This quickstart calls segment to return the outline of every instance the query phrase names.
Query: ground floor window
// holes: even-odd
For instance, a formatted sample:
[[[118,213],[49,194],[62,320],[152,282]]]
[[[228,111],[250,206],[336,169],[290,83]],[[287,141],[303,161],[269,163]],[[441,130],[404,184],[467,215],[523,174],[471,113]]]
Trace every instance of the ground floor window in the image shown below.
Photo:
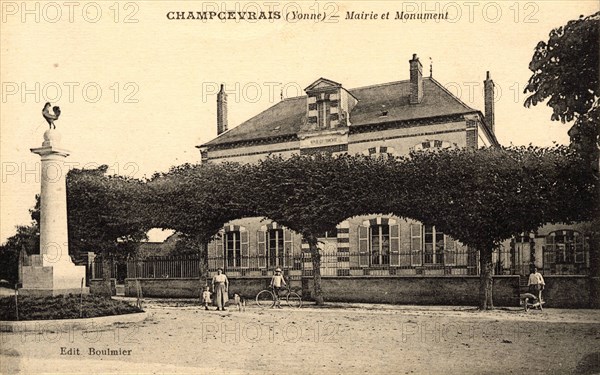
[[[376,226],[371,226],[370,235],[371,264],[376,265],[388,265],[390,260],[389,256],[390,246],[390,229],[389,225],[374,225]]]
[[[427,225],[423,225],[424,231],[424,264],[443,264],[444,260],[445,240],[443,232],[436,230],[435,226]]]
[[[549,260],[556,264],[564,264],[583,263],[585,262],[584,241],[584,237],[579,232],[571,230],[563,230],[550,233],[546,238],[546,248],[545,250]]]
[[[284,236],[283,229],[269,229],[267,232],[267,253],[268,267],[275,267],[284,265]]]
[[[225,253],[226,263],[228,267],[241,267],[241,237],[239,231],[231,231],[225,233]]]

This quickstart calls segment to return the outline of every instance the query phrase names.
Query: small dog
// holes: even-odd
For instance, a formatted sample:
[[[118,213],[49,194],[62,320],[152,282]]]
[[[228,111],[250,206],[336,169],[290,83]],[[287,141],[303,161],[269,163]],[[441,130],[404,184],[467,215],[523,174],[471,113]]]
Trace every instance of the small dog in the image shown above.
[[[246,304],[246,300],[244,297],[237,294],[234,294],[234,303],[237,307],[239,312],[244,311],[245,313]]]

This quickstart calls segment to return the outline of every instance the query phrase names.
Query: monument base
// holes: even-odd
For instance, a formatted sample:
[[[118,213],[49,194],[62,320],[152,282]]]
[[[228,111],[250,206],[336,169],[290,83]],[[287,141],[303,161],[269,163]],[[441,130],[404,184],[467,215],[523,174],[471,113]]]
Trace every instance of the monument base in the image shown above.
[[[73,289],[29,289],[25,288],[19,289],[19,295],[22,296],[45,297],[51,296],[68,295],[68,294],[79,295],[80,293],[85,294],[89,294],[89,287],[84,287],[83,289],[79,288]]]
[[[40,264],[24,266],[22,268],[22,288],[18,291],[21,295],[44,296],[51,296],[71,294],[78,294],[82,292],[82,279],[85,284],[86,270],[86,266],[77,266],[69,262],[65,262],[45,266]],[[89,294],[89,288],[84,286],[83,293]]]

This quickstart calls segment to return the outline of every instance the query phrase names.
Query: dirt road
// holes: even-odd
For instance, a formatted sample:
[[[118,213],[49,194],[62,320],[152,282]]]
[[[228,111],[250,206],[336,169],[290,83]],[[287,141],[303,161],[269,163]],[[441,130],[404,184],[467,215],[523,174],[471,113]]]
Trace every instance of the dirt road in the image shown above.
[[[117,373],[202,373],[253,374],[258,373],[305,374],[435,374],[526,373],[531,374],[600,373],[600,310],[565,310],[549,309],[527,313],[513,309],[480,312],[469,308],[408,306],[329,304],[326,308],[306,307],[295,311],[289,308],[261,310],[250,305],[245,312],[230,310],[222,312],[204,310],[189,301],[155,301],[145,305],[152,316],[145,322],[100,328],[91,327],[86,331],[69,329],[68,324],[48,332],[3,333],[1,347],[2,373]]]

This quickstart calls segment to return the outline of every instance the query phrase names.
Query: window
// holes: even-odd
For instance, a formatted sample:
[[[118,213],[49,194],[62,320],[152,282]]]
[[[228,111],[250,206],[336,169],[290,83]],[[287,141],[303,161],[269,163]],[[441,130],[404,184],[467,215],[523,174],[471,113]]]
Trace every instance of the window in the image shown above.
[[[416,151],[432,151],[436,150],[456,148],[457,146],[455,143],[453,144],[447,141],[439,140],[426,140],[419,143],[412,147],[411,150]]]
[[[389,225],[376,225],[371,227],[371,235],[370,239],[371,251],[371,265],[385,265],[389,264],[390,238],[390,229]]]
[[[584,237],[578,232],[570,230],[563,230],[550,233],[546,238],[546,259],[555,264],[563,264],[584,263],[585,261],[584,244]]]
[[[235,268],[249,268],[249,233],[245,228],[237,225],[226,225],[213,240],[208,243],[209,269],[215,269],[219,267],[224,267],[226,271]]]
[[[324,129],[329,128],[330,124],[330,112],[331,112],[329,99],[329,95],[322,93],[317,100],[318,124],[319,128]]]
[[[376,147],[371,147],[367,149],[362,152],[363,155],[368,156],[375,158],[381,158],[386,159],[391,158],[396,156],[396,151],[393,147],[385,146],[374,146]]]
[[[239,231],[231,231],[225,233],[225,255],[227,267],[241,267],[241,237]]]
[[[283,229],[269,229],[267,233],[267,253],[268,267],[275,267],[284,265],[284,236]]]
[[[358,226],[358,265],[362,267],[375,266],[398,266],[400,261],[400,256],[399,252],[400,244],[400,228],[395,219],[391,219],[378,217],[374,219],[364,221],[363,224]]]
[[[424,225],[424,264],[444,264],[444,252],[445,248],[444,243],[444,235],[441,231],[436,231],[435,227],[430,225]]]

